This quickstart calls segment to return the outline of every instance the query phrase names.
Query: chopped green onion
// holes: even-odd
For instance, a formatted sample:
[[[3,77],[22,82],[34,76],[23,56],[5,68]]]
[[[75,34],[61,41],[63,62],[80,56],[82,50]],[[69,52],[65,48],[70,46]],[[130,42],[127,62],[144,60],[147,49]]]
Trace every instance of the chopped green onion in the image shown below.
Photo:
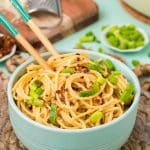
[[[132,60],[132,65],[136,67],[136,66],[140,65],[140,61],[138,60]]]
[[[82,43],[87,42],[95,42],[100,43],[100,41],[96,38],[95,34],[91,31],[89,32],[88,32],[83,36],[80,38],[80,42]]]
[[[148,52],[147,56],[150,57],[150,52]]]
[[[104,63],[109,71],[111,71],[115,69],[115,67],[111,60],[110,59],[106,59],[105,58]]]
[[[99,88],[100,84],[104,84],[106,80],[104,80],[106,79],[101,76],[99,76],[97,80],[93,83],[92,88],[91,90],[84,91],[80,91],[79,95],[82,97],[88,97],[93,95],[97,93],[98,91],[99,93],[100,88],[100,86]]]
[[[99,48],[98,51],[100,53],[105,53],[105,51],[101,48]]]
[[[36,89],[35,92],[38,96],[42,95],[42,94],[44,91],[44,89],[43,89],[39,87],[39,88]]]
[[[118,80],[116,76],[112,74],[108,77],[108,79],[111,83],[116,85],[118,82]]]
[[[42,83],[38,80],[36,80],[31,84],[30,89],[35,89],[33,88],[41,87]]]
[[[95,42],[100,43],[100,42],[96,37],[92,31],[89,32],[88,32],[84,35],[87,37],[93,36],[91,37],[93,37],[93,41],[90,42]]]
[[[92,31],[87,32],[84,36],[82,36],[79,41],[79,42],[76,43],[75,48],[81,49],[79,48],[84,49],[85,49],[85,46],[84,48],[83,43],[86,43],[89,42],[87,43],[91,42],[95,42],[100,43],[100,42],[96,37]]]
[[[135,26],[136,25],[125,25],[121,26],[115,26],[111,27],[107,33],[106,34],[106,38],[109,43],[113,46],[118,48],[122,50],[126,49],[130,50],[131,49],[135,49],[135,48],[143,46],[145,42],[144,43],[144,38],[142,34]]]
[[[121,100],[122,101],[126,104],[130,104],[131,100],[134,90],[134,86],[130,83],[128,83],[124,92],[122,93],[120,98]]]
[[[122,73],[119,71],[113,71],[112,73],[108,78],[108,79],[111,83],[116,85],[118,82],[118,78],[116,77]]]
[[[82,97],[87,97],[91,96],[95,94],[95,91],[93,90],[89,90],[91,91],[80,91],[79,95]]]
[[[34,101],[33,104],[34,105],[38,107],[42,107],[44,103],[43,100],[37,99],[32,100]]]
[[[98,111],[94,112],[90,117],[90,122],[95,123],[96,123],[102,119],[103,119],[104,115],[102,112]]]
[[[106,80],[106,79],[101,76],[103,75],[100,75],[97,80],[98,83],[100,84],[104,84]]]
[[[29,97],[31,98],[26,99],[25,102],[29,105],[37,106],[38,107],[42,107],[44,103],[43,100],[41,100],[37,98]]]
[[[87,42],[93,42],[94,40],[94,36],[84,36],[80,38],[80,42],[82,43]]]
[[[112,26],[109,30],[111,33],[112,33],[118,29],[119,29],[119,26],[117,25]]]
[[[45,90],[41,87],[42,85],[42,84],[39,80],[35,80],[30,86],[29,95],[30,99],[29,97],[27,100],[24,101],[29,105],[31,105],[39,107],[43,106],[44,103],[42,99],[41,101],[39,98],[41,94],[42,96],[42,94],[44,91]]]
[[[75,68],[67,68],[63,70],[63,73],[75,73]]]
[[[94,91],[94,94],[98,92],[99,92],[100,87],[99,89],[99,87],[100,85],[98,81],[96,79],[96,83],[95,81],[92,86],[92,90]]]
[[[101,43],[100,39],[99,41],[95,36],[94,38],[94,42],[99,43]]]
[[[86,33],[85,36],[94,36],[94,33],[91,31],[90,31]]]
[[[57,116],[57,105],[53,103],[51,105],[50,117],[50,121],[52,124],[56,124]]]
[[[97,60],[93,60],[92,59],[93,63],[88,63],[87,65],[89,69],[94,70],[98,72],[101,72],[101,70],[99,62]]]
[[[89,69],[94,70],[100,72],[101,72],[100,66],[95,64],[89,63],[87,65]]]
[[[33,98],[38,98],[39,94],[38,96],[37,93],[34,91],[36,90],[30,90],[29,92],[29,96]]]
[[[29,105],[33,105],[33,99],[34,98],[30,97],[24,101]]]
[[[30,90],[34,90],[33,91],[39,87],[34,83],[36,82],[33,82],[30,86]]]
[[[94,59],[91,59],[91,61],[97,65],[99,65],[99,61]]]
[[[115,71],[113,71],[112,74],[115,75],[120,75],[121,73],[121,71],[117,70]]]
[[[105,25],[101,26],[101,31],[105,30],[108,26],[109,25]]]
[[[105,72],[101,69],[101,64],[102,66],[101,62],[100,62],[96,60],[90,60],[94,63],[87,63],[87,67],[91,70],[94,70],[100,73],[104,76],[105,76]]]
[[[80,93],[79,93],[81,97],[87,97],[91,96],[95,94],[99,91],[99,83],[98,82],[94,82],[92,86],[92,90],[84,91],[80,91]]]
[[[38,80],[37,80],[35,81],[30,85],[30,89],[29,94],[31,97],[36,97],[36,98],[40,96],[44,91],[44,89],[42,89],[41,85],[42,87],[42,83]]]
[[[42,94],[44,91],[45,90],[40,87],[35,89],[30,89],[29,95],[32,97],[39,97],[41,94],[42,96]]]

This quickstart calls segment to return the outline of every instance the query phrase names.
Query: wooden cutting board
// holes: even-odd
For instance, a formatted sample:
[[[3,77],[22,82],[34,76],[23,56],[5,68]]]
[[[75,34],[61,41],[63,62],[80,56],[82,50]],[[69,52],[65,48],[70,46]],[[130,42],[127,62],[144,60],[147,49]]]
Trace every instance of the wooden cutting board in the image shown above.
[[[74,32],[94,22],[98,19],[99,13],[98,7],[97,7],[96,3],[92,0],[61,0],[62,4],[62,9],[63,13],[62,16],[62,21],[59,26],[56,27],[51,29],[43,29],[43,31],[48,37],[52,42],[54,42],[61,39]],[[35,36],[31,30],[23,23],[21,19],[13,19],[16,18],[18,16],[16,12],[12,7],[9,2],[9,0],[4,0],[2,1],[4,2],[0,2],[0,12],[2,12],[17,28],[32,44],[38,43],[39,41]],[[48,18],[43,18],[45,19],[41,21],[41,20],[38,21],[41,26],[41,24],[43,25],[47,24],[48,20]],[[4,33],[8,33],[7,32],[1,25],[0,27],[0,32]],[[52,24],[55,22],[51,21]]]

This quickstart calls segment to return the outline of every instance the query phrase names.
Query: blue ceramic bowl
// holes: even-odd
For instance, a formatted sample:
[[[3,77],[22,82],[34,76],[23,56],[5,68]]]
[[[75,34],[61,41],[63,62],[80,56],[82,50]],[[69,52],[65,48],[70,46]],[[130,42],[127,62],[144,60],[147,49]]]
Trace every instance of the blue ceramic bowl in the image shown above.
[[[135,97],[133,102],[129,109],[121,116],[109,123],[99,126],[91,128],[84,129],[70,130],[55,128],[51,128],[38,123],[32,120],[25,115],[19,110],[14,101],[12,94],[12,88],[17,79],[25,73],[26,67],[35,60],[30,59],[20,66],[12,75],[8,85],[8,89],[9,109],[9,113],[11,122],[15,132],[17,136],[24,145],[30,150],[118,150],[127,140],[133,128],[135,122],[137,111],[138,104],[140,96],[140,88],[138,80],[134,73],[125,65],[119,61],[109,56],[95,52],[85,50],[81,52],[87,53],[92,59],[96,59],[100,58],[104,59],[107,58],[111,59],[114,64],[118,70],[122,71],[125,76],[127,77],[130,82],[132,82],[135,88]],[[74,50],[70,50],[68,51],[60,51],[61,53],[76,52],[78,51]],[[47,59],[50,55],[47,53],[42,56]]]

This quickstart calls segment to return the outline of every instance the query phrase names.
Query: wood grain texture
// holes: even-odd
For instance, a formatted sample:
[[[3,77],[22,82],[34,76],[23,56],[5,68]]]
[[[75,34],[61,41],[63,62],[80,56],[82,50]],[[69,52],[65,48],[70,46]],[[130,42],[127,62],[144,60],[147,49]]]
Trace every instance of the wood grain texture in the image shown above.
[[[150,17],[146,16],[132,8],[127,4],[123,1],[125,0],[120,0],[120,2],[123,8],[130,14],[137,19],[147,24],[150,24]]]

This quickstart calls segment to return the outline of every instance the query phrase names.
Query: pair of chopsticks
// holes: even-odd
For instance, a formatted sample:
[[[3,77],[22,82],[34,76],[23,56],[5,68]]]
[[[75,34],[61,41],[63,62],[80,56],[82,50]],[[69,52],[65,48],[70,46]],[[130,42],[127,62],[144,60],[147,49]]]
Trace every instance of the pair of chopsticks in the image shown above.
[[[21,16],[23,20],[31,29],[43,44],[48,51],[53,55],[58,55],[58,52],[54,49],[52,45],[45,35],[43,34],[39,28],[33,21],[31,17],[25,10],[21,5],[18,0],[10,0],[10,1],[14,7]],[[11,34],[25,49],[27,51],[36,59],[38,63],[44,67],[45,69],[49,69],[49,67],[47,63],[39,54],[33,47],[18,31],[4,16],[0,13],[0,24],[2,24]]]

